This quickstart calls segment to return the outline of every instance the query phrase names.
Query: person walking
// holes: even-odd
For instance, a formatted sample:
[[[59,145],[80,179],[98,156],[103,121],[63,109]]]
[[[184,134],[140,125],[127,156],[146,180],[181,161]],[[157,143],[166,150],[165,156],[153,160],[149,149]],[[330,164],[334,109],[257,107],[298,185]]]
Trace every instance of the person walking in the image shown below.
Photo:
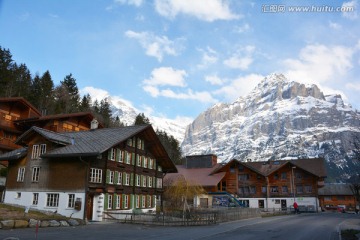
[[[295,214],[299,213],[298,205],[296,201],[295,201],[293,205],[295,213]]]

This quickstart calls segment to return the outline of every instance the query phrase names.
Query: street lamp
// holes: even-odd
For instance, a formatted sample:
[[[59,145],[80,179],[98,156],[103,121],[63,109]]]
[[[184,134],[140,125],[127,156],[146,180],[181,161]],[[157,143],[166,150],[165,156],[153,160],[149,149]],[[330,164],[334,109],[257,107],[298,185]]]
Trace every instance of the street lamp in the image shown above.
[[[295,201],[295,189],[296,191],[295,186],[295,182],[294,169],[296,169],[296,168],[294,165],[292,168],[292,183],[293,193],[294,203]]]

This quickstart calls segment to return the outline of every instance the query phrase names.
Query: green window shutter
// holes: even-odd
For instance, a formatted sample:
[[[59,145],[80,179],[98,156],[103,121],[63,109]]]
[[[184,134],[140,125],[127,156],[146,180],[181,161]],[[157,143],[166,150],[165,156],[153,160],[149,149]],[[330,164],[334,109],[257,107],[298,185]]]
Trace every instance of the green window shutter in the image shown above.
[[[116,149],[116,162],[119,162],[120,160],[120,149]]]
[[[152,183],[152,188],[155,188],[156,180],[156,178],[154,177],[152,177],[153,185]]]
[[[139,208],[142,208],[143,204],[142,206],[143,200],[143,195],[139,195],[140,202],[139,200],[140,203]]]
[[[156,195],[153,195],[152,198],[152,207],[156,207]]]
[[[114,184],[118,184],[118,180],[119,172],[117,171],[115,171],[114,176]]]
[[[130,186],[133,186],[134,184],[133,185],[134,181],[134,175],[132,172],[130,175]]]
[[[135,161],[135,153],[133,153],[131,154],[132,158],[132,163],[130,164],[134,165],[136,164]]]
[[[106,183],[109,183],[110,175],[110,170],[108,169],[106,173]]]
[[[104,210],[107,210],[108,208],[108,193],[106,193],[104,197]]]
[[[144,150],[144,141],[141,141],[142,144],[141,149]]]
[[[125,194],[122,194],[122,209],[125,209]]]
[[[122,184],[125,185],[126,183],[126,174],[124,171],[122,174]]]
[[[112,159],[111,158],[111,150],[110,148],[107,152],[108,154],[108,160]]]
[[[113,209],[116,209],[117,198],[117,194],[113,194]]]
[[[130,209],[136,208],[135,207],[134,200],[135,200],[134,196],[132,193],[130,196]]]

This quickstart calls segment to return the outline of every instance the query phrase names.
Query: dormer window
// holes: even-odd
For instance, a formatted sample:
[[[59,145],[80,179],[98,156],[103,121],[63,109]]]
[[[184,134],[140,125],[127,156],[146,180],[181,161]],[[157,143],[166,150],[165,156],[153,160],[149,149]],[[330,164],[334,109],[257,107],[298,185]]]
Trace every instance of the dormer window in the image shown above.
[[[46,144],[36,144],[38,145],[33,145],[32,154],[32,159],[36,159],[40,158],[41,155],[45,153],[46,153]]]

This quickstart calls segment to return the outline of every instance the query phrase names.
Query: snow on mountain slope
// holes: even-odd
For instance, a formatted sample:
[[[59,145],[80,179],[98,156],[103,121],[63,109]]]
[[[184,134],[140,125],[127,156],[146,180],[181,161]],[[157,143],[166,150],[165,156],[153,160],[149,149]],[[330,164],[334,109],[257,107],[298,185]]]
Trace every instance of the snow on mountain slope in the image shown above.
[[[185,155],[212,153],[218,155],[219,160],[228,161],[234,158],[241,160],[251,159],[255,161],[259,160],[305,157],[324,157],[328,164],[330,179],[346,178],[359,168],[360,163],[353,161],[354,142],[360,142],[360,114],[349,105],[345,105],[340,95],[333,95],[325,96],[316,85],[306,85],[290,81],[280,74],[272,74],[267,77],[256,86],[251,93],[244,97],[239,98],[231,104],[217,104],[201,114],[187,127],[182,145],[182,150]]]

